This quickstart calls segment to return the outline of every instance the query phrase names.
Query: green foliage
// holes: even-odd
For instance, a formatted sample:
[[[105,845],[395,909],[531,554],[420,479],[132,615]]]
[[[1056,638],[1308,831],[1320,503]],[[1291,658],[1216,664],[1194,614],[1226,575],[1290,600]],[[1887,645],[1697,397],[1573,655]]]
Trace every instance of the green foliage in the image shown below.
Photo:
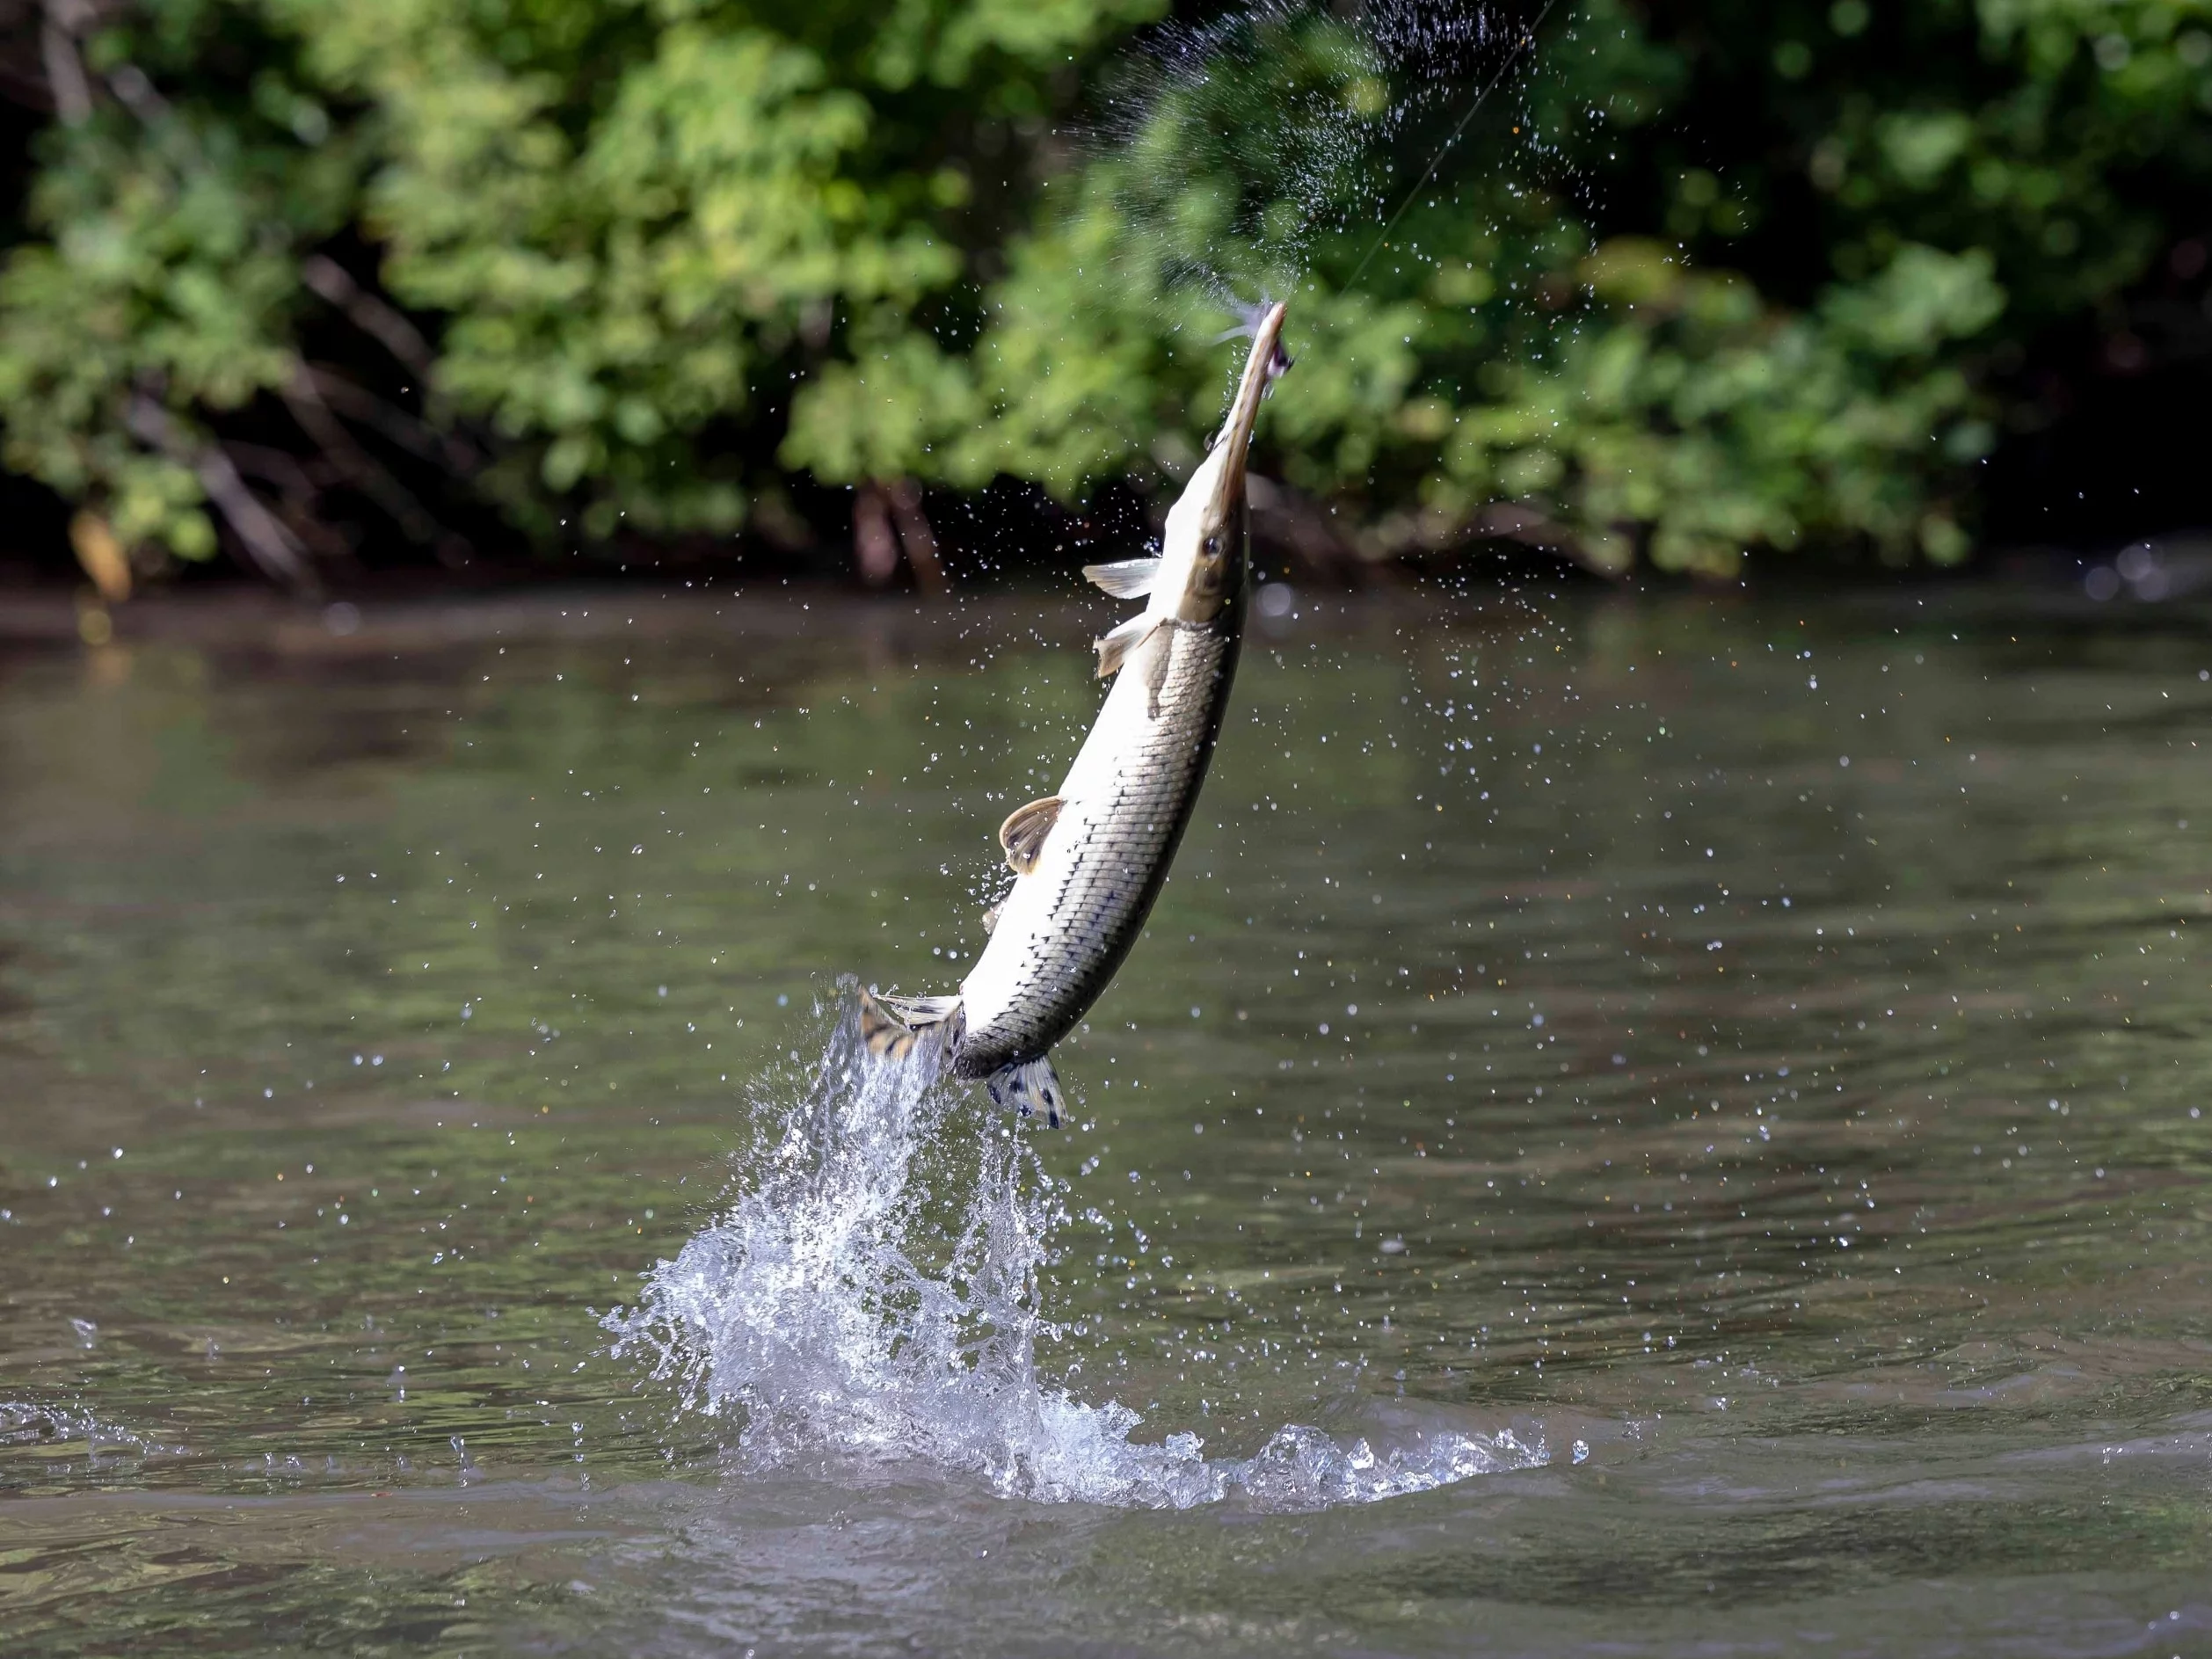
[[[1706,6],[1704,40],[1662,38],[1619,0],[1589,0],[1467,164],[1423,192],[1374,258],[1374,232],[1271,162],[1281,135],[1248,127],[1243,155],[1225,154],[1244,91],[1218,76],[1161,100],[1136,145],[1088,166],[1044,229],[1020,243],[973,360],[986,420],[942,397],[935,475],[964,484],[1001,469],[1066,491],[1149,458],[1178,473],[1219,389],[1219,355],[1192,349],[1225,289],[1293,291],[1298,368],[1265,428],[1272,465],[1370,555],[1446,545],[1474,534],[1510,535],[1617,570],[1642,556],[1661,568],[1727,572],[1748,548],[1868,545],[1888,557],[1955,561],[1968,550],[1971,469],[1997,441],[1990,360],[2070,316],[2109,305],[2166,245],[2165,204],[2211,181],[2212,37],[2206,0],[1999,0],[1916,8],[1869,44],[1906,67],[1872,77],[1845,51],[1874,21],[1865,10]],[[1391,69],[1331,23],[1272,18],[1246,51],[1299,84],[1330,79],[1348,111]],[[1758,244],[1757,218],[1794,193],[1823,234],[1790,247]],[[1696,148],[1736,148],[1740,169],[1680,166],[1670,101],[1691,105]],[[1323,219],[1341,211],[1291,258],[1273,258],[1267,228]],[[1723,115],[1718,93],[1748,79],[1772,106]],[[879,399],[920,404],[895,382],[895,359],[872,375]],[[1761,60],[1744,76],[1713,41]]]
[[[299,302],[299,256],[346,228],[360,178],[360,149],[293,90],[274,53],[251,81],[175,104],[152,91],[137,66],[121,58],[117,77],[133,99],[104,102],[81,121],[44,134],[29,218],[48,236],[13,250],[0,277],[0,418],[5,418],[4,461],[71,498],[99,499],[126,542],[156,541],[184,557],[207,557],[216,545],[187,447],[163,447],[132,432],[134,397],[174,411],[191,432],[206,418],[239,410],[289,379],[288,317]]]
[[[1323,12],[1269,11],[1178,35],[1103,103],[1128,113],[1114,141],[1054,166],[1047,124],[1158,0],[143,0],[125,21],[79,43],[88,98],[40,137],[24,241],[0,270],[0,456],[110,519],[125,542],[203,557],[218,545],[210,498],[234,536],[255,539],[220,475],[235,462],[309,554],[330,542],[316,495],[335,477],[413,527],[421,510],[322,408],[330,390],[358,428],[466,435],[465,486],[540,542],[730,533],[800,474],[832,485],[914,479],[965,491],[1008,475],[1074,498],[1109,477],[1171,486],[1217,414],[1233,354],[1214,343],[1234,299],[1289,295],[1298,366],[1262,426],[1268,509],[1359,556],[1385,557],[1502,535],[1571,553],[1594,565],[1728,571],[1748,549],[1846,548],[1950,562],[1972,545],[1977,463],[2028,417],[2002,382],[2055,330],[2106,317],[2173,242],[2173,213],[2212,186],[2212,0],[1708,1],[1655,14],[1625,0],[1583,0],[1527,59],[1382,232],[1506,40],[1426,55],[1378,8],[1364,33]]]
[[[522,522],[582,493],[586,533],[734,528],[744,514],[746,471],[791,378],[821,361],[834,327],[862,341],[921,328],[918,311],[949,291],[965,268],[971,186],[960,153],[978,126],[1034,113],[1049,69],[1134,14],[1126,4],[902,4],[878,30],[876,6],[746,7],[614,3],[458,9],[437,0],[364,0],[336,6],[298,0],[286,7],[328,84],[375,110],[387,139],[363,208],[367,224],[386,250],[383,280],[404,304],[447,316],[439,383],[458,410],[488,418],[509,446],[492,487]],[[737,423],[741,439],[717,455],[716,422]]]
[[[519,526],[544,536],[572,516],[584,535],[734,529],[753,486],[771,487],[787,387],[856,345],[912,340],[942,315],[976,250],[997,240],[1008,203],[975,201],[973,153],[1020,142],[1053,105],[1052,78],[1101,40],[1147,15],[1149,0],[899,0],[899,4],[718,5],[687,0],[147,0],[132,22],[85,45],[124,82],[174,89],[140,101],[102,96],[90,119],[48,133],[30,215],[42,239],[14,251],[0,286],[0,402],[11,464],[110,513],[127,534],[195,557],[214,547],[192,461],[210,422],[293,382],[303,330],[325,314],[299,277],[302,260],[349,230],[379,250],[381,284],[437,341],[428,413],[488,430],[495,460],[476,480]],[[127,411],[150,398],[187,436],[165,451],[133,429]],[[228,84],[220,66],[243,58],[258,65],[250,85]]]

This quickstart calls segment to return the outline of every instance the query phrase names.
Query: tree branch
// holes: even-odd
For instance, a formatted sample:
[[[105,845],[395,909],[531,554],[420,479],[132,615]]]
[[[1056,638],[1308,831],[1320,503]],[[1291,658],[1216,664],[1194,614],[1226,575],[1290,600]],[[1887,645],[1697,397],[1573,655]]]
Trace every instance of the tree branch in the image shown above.
[[[899,553],[882,489],[874,484],[863,484],[855,491],[853,510],[854,553],[857,572],[865,585],[877,587],[889,583],[896,573]]]
[[[457,476],[467,475],[482,463],[475,447],[450,434],[443,433],[410,412],[388,403],[324,365],[307,366],[314,389],[325,404],[361,424],[374,427],[382,437],[419,458],[440,465]]]
[[[47,85],[59,120],[66,126],[79,126],[91,117],[93,109],[91,88],[74,37],[80,8],[70,0],[46,0],[41,27],[41,51]]]
[[[434,363],[434,354],[425,338],[402,312],[361,287],[348,273],[324,254],[309,254],[301,264],[302,279],[314,293],[346,314],[355,325],[382,343],[393,357],[418,375],[428,375]]]
[[[440,526],[418,498],[354,442],[321,397],[315,375],[303,362],[295,360],[281,395],[295,419],[334,465],[395,520],[410,540],[424,545],[440,538]]]
[[[935,538],[922,507],[920,491],[913,479],[902,477],[889,485],[886,493],[907,558],[915,573],[917,583],[924,593],[934,595],[944,593],[947,584]]]
[[[251,561],[272,578],[302,593],[315,593],[321,586],[297,538],[247,487],[229,457],[215,444],[196,442],[179,427],[167,410],[144,393],[132,396],[127,411],[127,426],[144,442],[194,470],[207,495],[237,537]]]

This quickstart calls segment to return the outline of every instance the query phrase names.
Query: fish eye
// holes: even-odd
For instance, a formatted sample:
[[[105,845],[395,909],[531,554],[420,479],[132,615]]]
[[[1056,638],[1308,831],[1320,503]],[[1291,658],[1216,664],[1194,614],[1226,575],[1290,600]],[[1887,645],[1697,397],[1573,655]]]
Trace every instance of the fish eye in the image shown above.
[[[1216,536],[1209,536],[1204,542],[1204,552],[1210,557],[1218,556],[1219,549],[1219,538]]]

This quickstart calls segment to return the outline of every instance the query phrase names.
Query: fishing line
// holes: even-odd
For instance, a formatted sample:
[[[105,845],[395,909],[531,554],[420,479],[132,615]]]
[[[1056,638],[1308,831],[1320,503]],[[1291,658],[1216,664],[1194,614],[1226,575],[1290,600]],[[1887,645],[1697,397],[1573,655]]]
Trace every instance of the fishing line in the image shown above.
[[[1533,46],[1537,34],[1558,0],[1546,0],[1540,11],[1485,84],[1415,185],[1393,212],[1345,284],[1342,291],[1350,293],[1406,211],[1432,179],[1447,153],[1459,141],[1496,87],[1513,68],[1525,49]]]

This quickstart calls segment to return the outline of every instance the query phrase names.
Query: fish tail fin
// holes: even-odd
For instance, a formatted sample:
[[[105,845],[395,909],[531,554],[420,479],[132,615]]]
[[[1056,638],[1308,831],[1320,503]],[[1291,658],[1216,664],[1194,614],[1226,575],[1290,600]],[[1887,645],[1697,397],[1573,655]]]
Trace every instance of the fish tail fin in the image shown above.
[[[860,1031],[867,1051],[880,1058],[904,1059],[912,1052],[921,1032],[956,1019],[962,1008],[958,996],[905,997],[860,992]]]
[[[1065,1121],[1064,1095],[1057,1074],[1048,1057],[1043,1056],[1003,1067],[986,1080],[993,1103],[1015,1109],[1024,1119],[1042,1111],[1048,1127],[1059,1130]]]

